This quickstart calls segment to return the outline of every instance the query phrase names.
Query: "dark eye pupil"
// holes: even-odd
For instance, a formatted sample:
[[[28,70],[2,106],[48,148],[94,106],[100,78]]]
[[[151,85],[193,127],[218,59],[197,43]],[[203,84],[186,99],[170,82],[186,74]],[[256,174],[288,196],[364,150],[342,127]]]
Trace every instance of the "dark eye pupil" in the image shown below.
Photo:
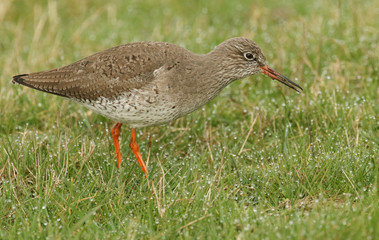
[[[252,53],[246,53],[245,56],[246,58],[251,60],[251,59],[255,58],[254,57]]]

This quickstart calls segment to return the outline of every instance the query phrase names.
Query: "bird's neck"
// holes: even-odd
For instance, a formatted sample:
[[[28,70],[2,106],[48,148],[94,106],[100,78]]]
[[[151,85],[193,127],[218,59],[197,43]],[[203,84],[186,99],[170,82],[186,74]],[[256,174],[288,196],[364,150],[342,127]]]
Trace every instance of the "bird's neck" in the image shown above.
[[[238,78],[229,74],[231,72],[229,69],[230,67],[227,61],[227,59],[223,59],[216,55],[211,53],[204,55],[196,55],[199,57],[199,61],[195,61],[197,62],[196,70],[194,75],[197,76],[192,80],[197,82],[193,84],[197,85],[197,92],[200,93],[197,101],[202,102],[203,104],[211,100],[217,96],[223,88]]]
[[[205,64],[204,71],[207,76],[207,81],[214,86],[220,91],[232,82],[240,78],[235,75],[233,67],[230,63],[230,59],[226,58],[224,54],[219,53],[215,50],[203,56],[204,60],[207,64]]]

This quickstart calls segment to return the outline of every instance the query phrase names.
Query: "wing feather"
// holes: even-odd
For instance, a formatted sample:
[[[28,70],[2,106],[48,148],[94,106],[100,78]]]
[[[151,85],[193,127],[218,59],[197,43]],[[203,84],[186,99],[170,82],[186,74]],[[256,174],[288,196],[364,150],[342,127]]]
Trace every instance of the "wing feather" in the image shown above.
[[[65,97],[81,100],[95,100],[100,97],[113,98],[124,92],[128,92],[132,89],[138,89],[154,81],[154,71],[165,65],[175,61],[174,57],[169,51],[175,46],[176,50],[181,48],[167,43],[145,42],[121,45],[92,55],[67,66],[51,70],[27,74],[23,74],[14,76],[12,82],[30,87],[34,89]]]

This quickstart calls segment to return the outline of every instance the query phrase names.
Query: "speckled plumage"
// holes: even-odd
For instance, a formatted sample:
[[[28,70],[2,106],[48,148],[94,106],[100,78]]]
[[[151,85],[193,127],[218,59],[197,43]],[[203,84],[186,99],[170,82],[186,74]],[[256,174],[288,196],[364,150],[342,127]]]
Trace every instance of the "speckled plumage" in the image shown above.
[[[90,109],[116,121],[127,123],[133,127],[138,127],[165,123],[191,112],[213,98],[228,84],[234,80],[256,73],[257,69],[249,68],[249,62],[244,58],[243,53],[249,51],[256,55],[256,66],[264,66],[265,58],[258,46],[251,40],[244,38],[233,38],[219,45],[210,53],[203,55],[194,54],[187,50],[174,44],[155,42],[146,42],[132,43],[119,46],[100,52],[66,66],[51,70],[15,76],[13,82],[25,85],[35,89],[65,97],[80,103]]]
[[[12,82],[30,87],[35,89],[64,97],[80,103],[94,111],[118,122],[112,130],[112,134],[116,149],[118,167],[121,162],[121,157],[118,137],[122,123],[126,123],[133,128],[130,146],[137,158],[143,171],[147,174],[147,169],[142,160],[136,140],[136,127],[148,126],[166,123],[189,113],[195,110],[215,97],[225,87],[234,80],[259,73],[263,73],[297,91],[302,91],[301,87],[266,65],[266,60],[258,45],[251,40],[242,37],[229,39],[217,46],[214,50],[207,54],[199,55],[173,44],[156,42],[143,42],[126,44],[105,50],[63,67],[51,70],[14,76]]]

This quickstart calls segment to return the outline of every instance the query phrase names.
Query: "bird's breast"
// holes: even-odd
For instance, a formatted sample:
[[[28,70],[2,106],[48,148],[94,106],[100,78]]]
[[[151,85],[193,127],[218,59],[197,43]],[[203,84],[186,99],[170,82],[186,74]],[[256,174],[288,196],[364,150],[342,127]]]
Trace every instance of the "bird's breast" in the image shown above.
[[[180,108],[175,100],[165,94],[162,90],[155,87],[148,90],[136,89],[123,93],[113,100],[105,97],[99,97],[98,99],[90,101],[77,101],[84,106],[102,115],[115,121],[129,124],[132,127],[140,127],[153,125],[157,125],[169,122],[181,116],[182,116]]]

